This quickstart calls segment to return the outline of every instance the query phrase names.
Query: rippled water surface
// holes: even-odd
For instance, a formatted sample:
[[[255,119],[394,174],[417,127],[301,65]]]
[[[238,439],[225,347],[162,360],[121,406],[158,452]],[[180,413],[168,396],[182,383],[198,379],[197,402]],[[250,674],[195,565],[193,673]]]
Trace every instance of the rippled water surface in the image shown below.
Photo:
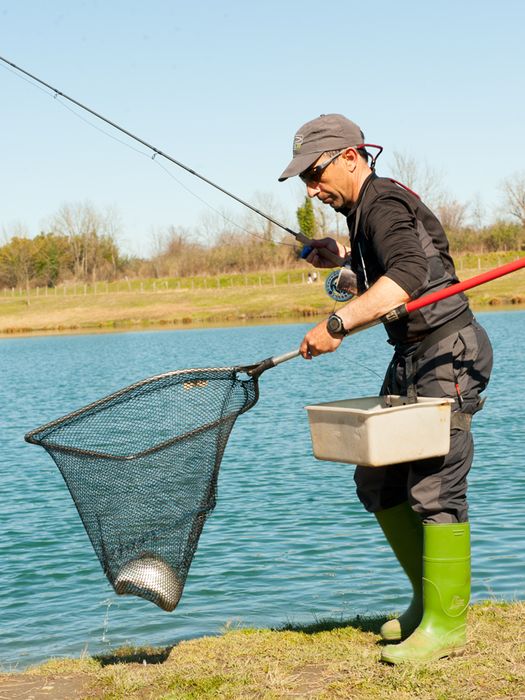
[[[408,601],[408,587],[373,518],[363,511],[354,493],[351,466],[317,461],[312,456],[305,404],[375,394],[390,354],[382,329],[374,328],[347,340],[336,354],[305,362],[300,357],[267,372],[260,380],[261,396],[257,406],[239,418],[228,443],[220,474],[218,506],[206,525],[177,611],[168,614],[140,598],[115,596],[104,576],[57,468],[43,449],[23,443],[24,432],[140,379],[177,368],[251,363],[296,348],[309,324],[238,328],[10,339],[0,340],[1,397],[0,402],[2,503],[0,513],[0,669],[20,668],[49,657],[101,652],[125,643],[167,645],[184,638],[219,633],[226,625],[275,626],[288,622],[309,622],[327,616],[343,617],[400,609]],[[525,486],[524,431],[525,315],[524,311],[478,314],[490,334],[495,350],[495,367],[485,410],[475,418],[476,459],[470,478],[470,492],[473,550],[473,599],[525,599]]]

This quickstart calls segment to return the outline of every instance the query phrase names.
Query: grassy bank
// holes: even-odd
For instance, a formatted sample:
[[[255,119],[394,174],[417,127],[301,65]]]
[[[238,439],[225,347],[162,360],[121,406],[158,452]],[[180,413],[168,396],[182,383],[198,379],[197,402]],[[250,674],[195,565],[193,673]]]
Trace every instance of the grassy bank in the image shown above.
[[[510,604],[487,603],[473,606],[469,614],[469,643],[464,656],[441,660],[422,667],[393,667],[379,663],[380,645],[377,631],[384,618],[364,619],[327,623],[278,631],[262,630],[232,630],[222,635],[182,642],[172,648],[158,649],[122,649],[112,655],[76,660],[54,660],[22,674],[0,675],[0,697],[31,697],[35,699],[51,697],[57,700],[76,698],[104,698],[108,700],[199,700],[209,698],[339,698],[360,700],[371,699],[380,700],[417,698],[421,700],[482,700],[508,698],[514,700],[525,698],[525,603],[519,602]]]
[[[312,284],[306,284],[308,269],[286,272],[197,278],[154,280],[135,280],[110,284],[100,283],[95,287],[86,285],[67,285],[51,290],[32,290],[29,296],[21,290],[5,290],[0,297],[0,334],[98,329],[143,328],[150,326],[183,327],[202,324],[220,324],[311,317],[330,314],[334,307],[333,301],[326,295],[322,281]],[[472,302],[478,308],[525,304],[525,269],[471,290],[468,294]],[[518,254],[510,253],[505,255],[465,256],[457,260],[460,279],[467,279],[482,271],[516,258]]]

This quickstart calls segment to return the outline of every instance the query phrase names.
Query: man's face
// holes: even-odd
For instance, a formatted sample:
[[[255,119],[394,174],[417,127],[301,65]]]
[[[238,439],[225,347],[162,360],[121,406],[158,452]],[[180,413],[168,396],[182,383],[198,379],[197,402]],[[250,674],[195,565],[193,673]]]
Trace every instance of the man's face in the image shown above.
[[[351,158],[355,152],[350,149],[346,149],[337,154],[330,156],[325,153],[320,156],[315,163],[300,175],[307,188],[308,197],[316,197],[324,204],[330,205],[333,209],[339,209],[351,203],[353,190],[352,175],[348,167],[349,153]]]

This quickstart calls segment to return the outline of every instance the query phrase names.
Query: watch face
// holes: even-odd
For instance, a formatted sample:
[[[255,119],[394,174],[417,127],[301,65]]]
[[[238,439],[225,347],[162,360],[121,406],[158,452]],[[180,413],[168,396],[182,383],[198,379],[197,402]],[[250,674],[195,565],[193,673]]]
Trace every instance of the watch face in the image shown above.
[[[340,333],[344,332],[344,329],[342,321],[337,315],[333,315],[328,318],[327,327],[330,332],[336,333]]]

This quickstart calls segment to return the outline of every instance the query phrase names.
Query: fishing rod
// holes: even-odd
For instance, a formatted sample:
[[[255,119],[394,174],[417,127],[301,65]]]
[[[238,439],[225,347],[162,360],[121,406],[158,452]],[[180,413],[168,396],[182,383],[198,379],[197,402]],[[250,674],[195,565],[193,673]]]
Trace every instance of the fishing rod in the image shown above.
[[[59,96],[80,108],[150,150],[153,154],[153,160],[157,155],[176,165],[207,184],[231,198],[290,234],[307,249],[310,248],[311,239],[304,234],[293,230],[266,213],[247,202],[163,151],[134,134],[128,130],[53,86],[14,63],[4,57],[0,56],[0,61],[39,84],[52,91],[55,96]],[[338,267],[344,262],[340,257],[322,248],[321,255]],[[306,257],[305,248],[300,257]]]

